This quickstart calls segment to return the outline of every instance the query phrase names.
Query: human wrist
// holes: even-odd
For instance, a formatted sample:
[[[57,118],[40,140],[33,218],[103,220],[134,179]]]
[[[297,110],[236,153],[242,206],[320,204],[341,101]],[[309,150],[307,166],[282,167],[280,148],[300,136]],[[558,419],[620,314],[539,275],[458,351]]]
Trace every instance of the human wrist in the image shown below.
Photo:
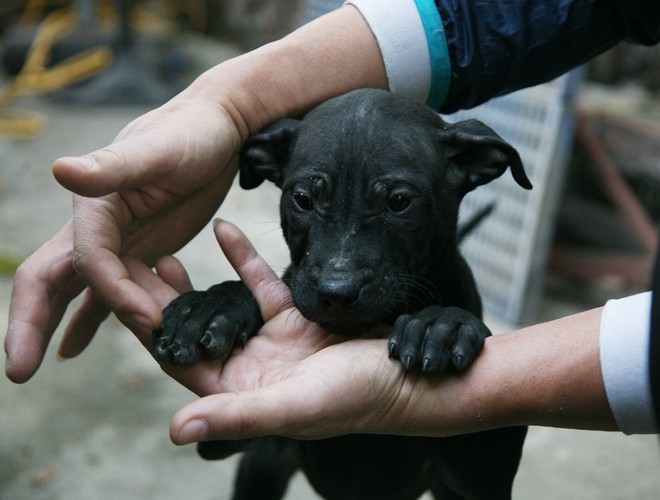
[[[423,436],[444,437],[473,432],[504,426],[500,422],[504,419],[497,407],[490,403],[497,397],[484,392],[480,382],[483,372],[478,363],[484,364],[485,353],[483,351],[472,367],[461,373],[413,374],[408,377],[408,391],[401,391],[404,396],[402,406],[399,410],[398,425],[401,429],[391,433]]]
[[[465,372],[433,375],[423,374],[409,376],[402,406],[396,410],[401,434],[436,436],[440,437],[518,425],[535,425],[582,429],[616,430],[616,425],[608,405],[600,369],[598,333],[602,308],[600,308],[486,339],[485,347],[473,364]]]
[[[387,79],[377,43],[370,29],[358,11],[353,6],[345,6],[300,28],[284,38],[215,66],[199,77],[189,89],[228,113],[243,140],[279,118],[303,114],[316,105],[330,98],[358,88],[387,88]]]

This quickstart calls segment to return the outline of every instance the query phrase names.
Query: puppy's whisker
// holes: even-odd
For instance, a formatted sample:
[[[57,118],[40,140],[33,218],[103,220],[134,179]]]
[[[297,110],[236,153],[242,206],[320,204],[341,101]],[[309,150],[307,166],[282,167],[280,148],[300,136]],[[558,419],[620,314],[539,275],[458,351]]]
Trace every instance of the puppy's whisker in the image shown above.
[[[280,221],[278,220],[265,220],[261,221],[258,221],[254,222],[255,225],[272,224],[280,225]]]
[[[426,297],[432,301],[437,301],[438,295],[437,287],[434,283],[427,279],[416,275],[408,274],[399,275],[399,283],[403,285],[408,285],[412,291],[416,291],[421,292],[424,297]]]
[[[409,283],[417,284],[417,285],[430,288],[437,289],[437,285],[432,281],[423,276],[418,275],[414,274],[400,274],[399,277]]]
[[[259,236],[265,236],[270,234],[276,231],[280,231],[281,229],[280,221],[279,220],[275,220],[273,221],[262,221],[256,222],[253,224],[258,225],[272,225],[276,226],[260,233],[259,232]]]

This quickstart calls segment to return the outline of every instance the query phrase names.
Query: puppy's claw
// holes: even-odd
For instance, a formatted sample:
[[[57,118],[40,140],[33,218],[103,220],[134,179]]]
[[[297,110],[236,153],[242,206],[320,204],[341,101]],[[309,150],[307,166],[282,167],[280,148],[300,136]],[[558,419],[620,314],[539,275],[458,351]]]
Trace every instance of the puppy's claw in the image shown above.
[[[388,346],[389,356],[390,358],[394,358],[397,354],[397,350],[398,351],[396,342],[392,342],[394,341],[390,342]]]
[[[465,358],[463,354],[455,354],[453,357],[453,363],[454,367],[458,370],[464,370],[466,367],[466,362]]]
[[[404,365],[407,370],[411,370],[413,368],[414,364],[414,360],[412,355],[407,355],[405,358]]]
[[[247,333],[244,332],[240,335],[239,340],[239,345],[242,347],[240,348],[244,348],[248,339]]]
[[[431,360],[427,357],[423,360],[422,371],[426,372],[430,370],[431,366]]]
[[[154,347],[154,350],[157,358],[162,361],[166,361],[171,362],[172,358],[171,354],[168,349],[167,341],[165,339],[161,339]]]
[[[169,345],[170,350],[174,356],[175,357],[177,357],[186,351],[178,341]]]
[[[213,342],[214,341],[213,336],[210,332],[206,331],[200,340],[200,344],[207,348],[210,348]]]

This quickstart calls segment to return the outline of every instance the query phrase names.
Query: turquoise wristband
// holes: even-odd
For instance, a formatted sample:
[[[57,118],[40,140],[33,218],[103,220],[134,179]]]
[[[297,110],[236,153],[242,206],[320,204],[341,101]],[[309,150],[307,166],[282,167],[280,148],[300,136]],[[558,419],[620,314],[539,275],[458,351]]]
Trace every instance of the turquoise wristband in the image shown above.
[[[451,80],[451,67],[446,39],[443,24],[436,6],[432,0],[415,0],[416,5],[425,30],[430,58],[432,75],[429,95],[426,104],[433,109],[439,110],[447,97]]]

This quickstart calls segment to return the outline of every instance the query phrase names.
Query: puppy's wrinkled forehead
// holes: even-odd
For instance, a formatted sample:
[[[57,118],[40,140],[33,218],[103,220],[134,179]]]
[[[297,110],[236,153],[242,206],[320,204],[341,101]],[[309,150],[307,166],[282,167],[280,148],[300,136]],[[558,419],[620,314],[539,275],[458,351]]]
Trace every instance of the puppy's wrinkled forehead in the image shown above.
[[[393,167],[416,170],[422,163],[438,161],[438,149],[433,132],[438,125],[439,117],[425,106],[410,106],[410,102],[403,103],[386,92],[361,92],[357,91],[330,101],[318,107],[305,117],[291,159],[297,169],[314,170],[318,168],[326,172],[338,169],[360,169],[368,166],[370,175],[376,175],[380,169],[391,172]]]

